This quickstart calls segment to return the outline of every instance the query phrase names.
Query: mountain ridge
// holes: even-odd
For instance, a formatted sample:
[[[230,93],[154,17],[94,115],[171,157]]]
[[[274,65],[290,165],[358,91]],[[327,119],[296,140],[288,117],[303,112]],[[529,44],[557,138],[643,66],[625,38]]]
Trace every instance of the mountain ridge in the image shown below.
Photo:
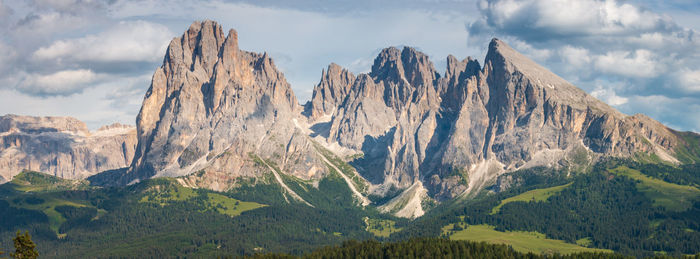
[[[137,119],[138,143],[133,160],[125,172],[113,172],[109,178],[115,185],[125,185],[155,177],[176,177],[182,185],[224,191],[240,187],[244,183],[281,185],[285,200],[314,206],[299,195],[295,182],[301,182],[303,188],[318,188],[319,181],[338,172],[359,205],[369,205],[368,197],[384,197],[385,203],[374,203],[381,211],[411,218],[422,216],[432,203],[476,195],[503,173],[538,166],[565,168],[579,171],[602,157],[633,158],[641,154],[653,156],[660,162],[679,164],[678,158],[689,142],[674,131],[644,115],[626,116],[521,54],[499,39],[492,39],[483,66],[471,56],[460,60],[450,54],[444,74],[439,73],[427,55],[411,47],[383,49],[376,57],[369,73],[354,74],[332,62],[322,73],[311,100],[302,106],[298,102],[289,84],[267,53],[259,54],[238,49],[238,33],[232,29],[225,35],[220,25],[212,20],[193,23],[182,35],[171,40],[161,67],[155,71]]]
[[[94,131],[89,130],[84,122],[71,117],[37,117],[8,114],[0,117],[0,183],[11,180],[14,176],[25,170],[34,170],[46,172],[55,176],[70,179],[82,179],[106,170],[121,168],[131,163],[136,145],[136,127],[119,124],[106,125]]]

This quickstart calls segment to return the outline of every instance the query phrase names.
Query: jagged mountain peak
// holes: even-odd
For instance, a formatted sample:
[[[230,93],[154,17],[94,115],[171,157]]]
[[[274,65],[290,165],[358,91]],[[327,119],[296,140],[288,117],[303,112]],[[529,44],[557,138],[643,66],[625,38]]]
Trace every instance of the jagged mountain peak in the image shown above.
[[[578,109],[590,109],[600,113],[604,113],[617,118],[624,118],[625,115],[570,83],[516,50],[506,43],[494,37],[490,43],[484,64],[484,72],[487,76],[487,80],[492,91],[496,93],[507,94],[504,92],[511,92],[510,95],[519,89],[505,89],[501,87],[508,85],[507,81],[513,81],[522,80],[519,84],[524,92],[529,87],[536,92],[540,92],[550,101],[562,104],[566,104]],[[498,102],[503,100],[496,99]]]
[[[333,62],[332,62],[326,68],[322,70],[322,77],[327,77],[328,75],[332,75],[341,73],[342,72],[346,71],[348,70],[339,65]]]
[[[350,162],[354,167],[346,176],[370,182],[366,187],[356,189],[350,180],[344,179],[364,205],[366,194],[385,195],[393,188],[404,192],[383,208],[389,211],[402,211],[401,215],[415,217],[423,213],[422,204],[427,200],[445,200],[478,192],[503,172],[534,166],[568,166],[570,154],[584,154],[591,161],[603,156],[631,157],[640,152],[652,152],[673,163],[673,148],[679,140],[672,132],[657,122],[641,116],[626,116],[574,86],[497,39],[492,40],[484,63],[469,57],[460,60],[451,55],[447,57],[445,75],[441,77],[427,55],[411,47],[383,49],[376,57],[369,73],[356,75],[333,62],[321,71],[321,79],[314,87],[312,100],[301,110],[289,85],[268,54],[253,53],[237,49],[238,34],[232,29],[225,38],[221,26],[212,21],[194,22],[182,36],[172,41],[162,67],[156,70],[137,120],[139,145],[131,167],[120,181],[124,183],[156,176],[179,176],[186,185],[222,190],[234,188],[239,178],[267,179],[278,183],[285,191],[285,197],[306,202],[281,180],[284,174],[315,182],[336,170],[328,161]]]
[[[348,94],[356,78],[354,74],[348,70],[335,63],[330,63],[327,68],[322,70],[321,81],[314,87],[312,99],[305,107],[305,113],[313,119],[316,119],[323,116],[329,116],[333,114],[337,108],[344,100]]]
[[[446,59],[446,69],[444,77],[450,80],[459,80],[459,78],[465,71],[464,77],[469,77],[476,74],[481,71],[481,67],[478,61],[471,57],[467,57],[460,61],[454,56],[450,54]]]
[[[502,71],[495,71],[499,73],[513,73],[518,72],[533,78],[541,80],[546,80],[539,83],[543,84],[547,84],[547,86],[555,87],[576,88],[568,82],[514,49],[506,43],[494,37],[489,44],[488,51],[485,60],[485,65],[490,65],[492,70],[502,69]]]
[[[588,156],[593,160],[603,156],[631,157],[640,152],[655,152],[666,161],[675,162],[670,152],[677,141],[672,133],[656,121],[625,115],[586,93],[512,48],[503,41],[493,39],[482,69],[478,61],[470,57],[460,60],[451,55],[447,57],[447,67],[443,78],[438,76],[427,56],[411,48],[386,48],[377,56],[369,76],[359,75],[345,102],[339,104],[330,126],[329,141],[336,141],[342,146],[364,152],[365,157],[355,163],[366,178],[383,186],[375,190],[385,190],[391,185],[403,189],[412,186],[425,186],[432,197],[438,199],[449,199],[461,193],[478,191],[492,178],[503,172],[534,166],[558,166],[564,164],[572,152],[590,152]],[[409,71],[419,71],[418,75],[437,75],[431,80],[416,80]],[[465,173],[464,177],[454,175],[456,171]]]
[[[395,47],[390,47],[382,50],[375,59],[370,74],[374,79],[391,80],[397,82],[405,80],[410,86],[419,87],[432,84],[439,76],[435,69],[433,64],[427,55],[411,47],[405,47],[400,51]]]
[[[128,182],[157,175],[172,176],[188,174],[191,170],[211,166],[213,155],[220,154],[233,146],[239,145],[240,152],[259,147],[264,143],[245,143],[241,140],[249,128],[259,128],[251,139],[263,137],[280,123],[284,129],[294,124],[289,120],[301,109],[290,86],[269,55],[238,50],[238,33],[231,29],[225,38],[220,24],[209,20],[194,23],[178,38],[172,39],[162,66],[156,70],[137,119],[139,143],[134,161],[126,176],[119,180]],[[284,134],[293,134],[293,129]]]

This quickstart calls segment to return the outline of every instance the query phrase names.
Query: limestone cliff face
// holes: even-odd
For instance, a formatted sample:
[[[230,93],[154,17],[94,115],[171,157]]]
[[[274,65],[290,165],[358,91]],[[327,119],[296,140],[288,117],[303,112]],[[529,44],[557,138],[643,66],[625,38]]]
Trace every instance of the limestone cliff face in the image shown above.
[[[0,116],[0,182],[7,181],[23,169],[42,171],[66,178],[79,179],[99,172],[128,166],[127,170],[113,170],[96,178],[108,185],[124,185],[155,177],[176,177],[184,185],[224,191],[238,187],[240,180],[281,185],[286,199],[313,206],[287,186],[284,179],[298,178],[311,189],[329,174],[336,174],[344,180],[359,204],[369,205],[368,194],[387,195],[398,190],[399,194],[383,204],[374,204],[382,211],[405,217],[417,217],[423,215],[426,202],[441,201],[477,193],[504,172],[535,166],[576,168],[589,165],[604,156],[625,157],[652,154],[672,163],[679,163],[677,150],[685,150],[683,161],[695,161],[687,138],[700,138],[695,134],[676,132],[643,115],[625,115],[587,94],[516,51],[498,39],[491,41],[483,66],[475,59],[447,56],[445,73],[440,74],[426,55],[412,48],[386,48],[379,53],[369,73],[356,75],[336,64],[328,65],[314,89],[312,100],[302,108],[282,74],[268,55],[239,50],[237,32],[231,29],[226,35],[215,21],[194,22],[185,33],[171,41],[162,64],[155,72],[137,118],[136,128],[120,125],[107,126],[90,133],[84,123],[72,118]],[[356,172],[343,165],[342,158],[355,168]]]
[[[408,188],[419,174],[420,162],[425,156],[424,152],[434,132],[440,104],[436,82],[439,76],[426,55],[408,47],[401,50],[389,48],[382,51],[376,59],[370,73],[359,75],[353,85],[346,99],[334,114],[328,134],[329,138],[344,146],[362,151],[365,156],[360,170],[384,172],[378,175],[364,174],[372,183],[392,183],[401,188]]]
[[[24,169],[44,172],[60,177],[70,179],[82,179],[103,171],[126,167],[131,163],[136,145],[136,131],[134,127],[117,124],[103,127],[94,132],[90,132],[84,123],[74,118],[66,117],[35,117],[11,115],[0,116],[0,178],[0,182],[8,181]]]
[[[661,124],[642,115],[626,116],[589,95],[519,53],[500,40],[494,39],[490,44],[483,68],[470,57],[461,61],[450,55],[447,59],[447,70],[442,78],[436,71],[427,56],[410,48],[387,48],[378,55],[370,73],[358,75],[345,99],[337,104],[327,134],[329,140],[363,153],[363,157],[352,162],[363,176],[377,185],[373,190],[380,195],[393,186],[412,194],[418,183],[428,189],[428,196],[440,200],[453,198],[460,194],[476,192],[502,172],[538,165],[553,166],[572,166],[570,157],[577,153],[583,154],[589,162],[601,156],[631,157],[640,152],[652,152],[671,162],[678,162],[673,156],[673,150],[679,140],[673,132]],[[312,106],[323,101],[315,101]]]
[[[226,190],[232,187],[240,177],[261,177],[271,169],[305,179],[317,179],[326,174],[327,170],[317,154],[309,137],[297,124],[296,118],[301,115],[302,109],[282,73],[277,70],[272,59],[266,54],[259,54],[238,50],[237,32],[231,29],[226,36],[218,23],[210,21],[194,23],[182,36],[171,41],[162,66],[156,70],[137,119],[139,145],[132,166],[119,181],[124,184],[156,176],[190,176],[184,180],[187,184],[219,190]],[[334,69],[329,69],[329,73],[335,73]]]
[[[629,157],[638,152],[671,152],[677,143],[677,137],[665,126],[642,115],[628,116],[621,113],[589,95],[520,54],[499,40],[493,40],[490,45],[484,72],[491,96],[487,105],[490,123],[486,136],[488,141],[483,152],[495,157],[506,165],[517,167],[532,159],[539,151],[547,149],[564,149],[582,142],[585,147],[598,154]]]
[[[306,113],[313,119],[317,119],[324,116],[332,115],[337,107],[343,102],[350,91],[352,85],[355,80],[355,75],[347,70],[332,62],[327,69],[323,70],[320,82],[314,87],[312,99],[306,106]]]
[[[677,162],[674,149],[684,142],[675,133],[659,123],[642,115],[627,116],[592,97],[519,53],[500,40],[492,40],[483,65],[471,58],[460,60],[452,56],[447,57],[447,69],[441,76],[427,56],[411,47],[385,49],[377,56],[369,73],[356,75],[335,64],[328,65],[314,89],[312,100],[303,107],[299,105],[289,85],[268,55],[238,50],[236,31],[230,30],[226,36],[219,25],[211,21],[195,22],[181,37],[173,38],[161,67],[156,70],[137,119],[138,146],[131,167],[113,181],[118,184],[126,184],[157,176],[176,176],[185,185],[221,190],[235,188],[239,179],[270,179],[283,187],[287,197],[310,205],[285,185],[282,176],[290,176],[314,182],[337,170],[327,155],[329,150],[346,159],[364,179],[356,186],[345,173],[341,174],[359,201],[367,205],[366,193],[385,195],[398,188],[401,193],[384,204],[377,204],[380,210],[406,217],[419,217],[427,200],[439,201],[476,193],[502,173],[532,166],[573,167],[590,164],[601,156],[633,157],[640,153],[653,153],[670,162]]]

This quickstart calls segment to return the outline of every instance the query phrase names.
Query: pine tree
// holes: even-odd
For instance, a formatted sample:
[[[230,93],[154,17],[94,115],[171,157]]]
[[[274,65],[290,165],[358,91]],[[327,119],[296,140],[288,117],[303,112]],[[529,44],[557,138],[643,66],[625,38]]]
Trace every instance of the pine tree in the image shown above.
[[[14,241],[15,253],[11,253],[12,258],[25,259],[33,259],[37,258],[39,254],[36,250],[36,246],[32,240],[28,232],[26,232],[23,236],[20,231],[17,231],[16,236],[13,240]]]

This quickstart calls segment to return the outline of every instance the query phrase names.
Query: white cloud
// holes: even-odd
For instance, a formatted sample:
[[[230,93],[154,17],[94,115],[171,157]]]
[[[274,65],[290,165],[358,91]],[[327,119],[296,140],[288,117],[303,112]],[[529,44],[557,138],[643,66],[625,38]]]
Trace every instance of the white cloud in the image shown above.
[[[682,70],[679,76],[680,85],[685,89],[690,92],[700,92],[700,70],[693,70],[685,69],[683,70]]]
[[[341,3],[310,0],[293,1],[219,0],[192,1],[180,0],[113,1],[93,0],[44,0],[0,1],[0,6],[14,10],[6,26],[0,25],[5,49],[0,44],[0,54],[13,53],[0,58],[0,97],[0,111],[26,111],[38,115],[52,114],[55,109],[88,121],[133,120],[153,69],[160,64],[167,41],[183,32],[193,20],[212,19],[221,23],[225,30],[232,27],[238,31],[241,49],[270,53],[301,100],[308,98],[310,89],[319,80],[320,70],[333,61],[357,72],[367,72],[378,50],[393,45],[415,46],[428,54],[439,68],[447,53],[462,57],[471,55],[481,59],[491,38],[499,37],[521,52],[611,104],[629,113],[642,112],[681,129],[698,129],[697,125],[681,116],[696,116],[674,110],[676,101],[686,104],[699,103],[698,76],[700,65],[700,33],[677,25],[677,12],[667,8],[678,2],[650,1],[646,9],[635,6],[647,0],[497,0],[479,1],[479,8],[473,8],[478,0],[391,0],[387,1],[361,0]],[[45,91],[36,90],[41,80],[61,71],[90,71],[95,77],[91,82],[52,86]],[[680,23],[697,29],[698,12],[686,7],[687,15]],[[668,100],[653,105],[637,105],[637,101],[648,102],[645,96],[662,96]],[[73,104],[87,102],[100,112],[88,113]],[[162,23],[162,35],[158,30],[148,31],[148,26],[159,27]],[[695,0],[680,0],[693,6]],[[15,95],[5,95],[6,91],[14,91]],[[663,13],[671,13],[673,20]],[[667,6],[662,10],[655,6]],[[139,27],[138,23],[150,24]]]
[[[597,89],[591,92],[591,95],[599,99],[612,106],[619,106],[627,103],[629,100],[628,98],[619,96],[616,94],[614,90],[610,89],[606,89],[599,86]]]
[[[659,62],[649,50],[640,49],[633,52],[625,51],[619,51],[609,52],[604,55],[598,56],[596,57],[595,66],[598,70],[603,72],[625,76],[647,78],[656,76],[660,73]]]
[[[548,49],[540,49],[536,48],[524,41],[518,40],[513,40],[509,42],[514,48],[519,49],[519,51],[535,61],[542,62],[552,57],[552,51]]]
[[[584,35],[629,35],[633,33],[652,32],[672,26],[669,18],[637,7],[630,4],[619,2],[615,0],[482,0],[479,5],[482,12],[484,21],[490,26],[498,30],[514,32],[519,29],[522,37],[527,37],[533,40],[538,40],[537,37],[544,37],[539,40],[557,37],[574,37]]]
[[[677,114],[699,117],[695,121],[700,121],[700,116],[690,115],[685,111],[674,111],[678,106],[669,101],[659,102],[653,105],[666,112],[656,112],[648,107],[649,103],[634,104],[649,96],[662,97],[672,100],[683,98],[684,103],[700,103],[700,44],[700,32],[680,26],[671,17],[655,8],[644,8],[637,6],[640,1],[606,0],[482,0],[478,6],[482,16],[468,25],[470,43],[484,44],[492,37],[498,37],[508,42],[521,42],[525,44],[511,44],[515,48],[604,101],[629,113],[644,112],[656,119],[684,129],[698,128],[690,121]],[[662,1],[649,1],[654,6],[671,6],[678,2],[658,4]],[[551,54],[548,58],[542,59],[538,52]]]
[[[40,9],[52,9],[60,12],[73,13],[77,13],[96,9],[97,8],[103,7],[103,3],[106,3],[106,1],[91,0],[33,0],[33,4]]]
[[[17,36],[29,37],[35,39],[45,37],[48,35],[63,33],[73,30],[89,26],[92,22],[86,17],[78,16],[70,14],[53,11],[46,11],[48,12],[35,13],[33,12],[29,13],[17,22],[17,26],[14,32],[18,34]]]
[[[591,54],[587,49],[579,47],[574,47],[570,45],[565,45],[559,49],[559,55],[563,58],[565,62],[576,67],[580,68],[588,65],[591,61]]]
[[[82,69],[78,70],[66,70],[46,75],[36,74],[28,75],[21,84],[19,88],[23,92],[34,95],[70,95],[82,91],[87,85],[96,81],[100,77],[90,70]]]
[[[13,14],[14,12],[14,10],[8,6],[7,5],[4,1],[0,0],[0,22],[3,22],[5,18]]]
[[[17,55],[13,48],[9,45],[5,44],[4,42],[0,41],[0,74],[5,73],[6,73],[6,69],[10,68],[14,62],[17,57]]]
[[[187,17],[188,23],[176,27],[178,34],[190,23],[189,19],[200,19],[204,17],[218,21],[225,30],[232,28],[238,31],[240,48],[244,50],[269,53],[279,68],[283,70],[286,78],[291,84],[301,102],[308,100],[311,95],[303,93],[318,82],[320,73],[329,63],[334,62],[345,67],[352,67],[352,71],[365,71],[372,66],[357,67],[358,63],[354,63],[358,58],[373,57],[383,48],[401,45],[413,46],[430,55],[432,60],[444,60],[449,53],[463,58],[468,51],[467,40],[464,25],[471,17],[458,16],[441,12],[432,12],[419,9],[371,8],[362,13],[342,14],[332,14],[291,9],[269,8],[248,4],[217,1],[205,1],[193,3],[184,3],[182,8],[175,10],[163,10],[158,7],[139,8],[139,15],[161,15],[165,12],[178,17]],[[140,7],[124,3],[119,6],[130,12]]]
[[[158,24],[142,21],[134,21],[132,22],[120,22],[111,28],[100,33],[79,38],[56,41],[49,46],[40,48],[33,53],[32,57],[37,60],[41,61],[48,60],[54,60],[60,63],[65,60],[72,61],[105,62],[153,62],[161,59],[169,41],[173,35],[165,26]]]

